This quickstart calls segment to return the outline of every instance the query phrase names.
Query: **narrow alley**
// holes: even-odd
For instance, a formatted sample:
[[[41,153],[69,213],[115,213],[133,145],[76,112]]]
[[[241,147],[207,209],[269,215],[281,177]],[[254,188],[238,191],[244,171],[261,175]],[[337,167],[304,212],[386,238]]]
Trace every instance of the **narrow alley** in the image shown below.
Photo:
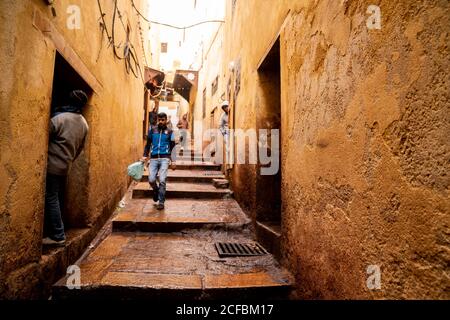
[[[134,185],[124,208],[120,208],[112,223],[112,233],[78,263],[83,276],[80,284],[81,290],[72,290],[67,287],[69,275],[60,280],[53,288],[53,299],[89,298],[94,299],[130,299],[163,298],[173,300],[226,298],[233,294],[243,299],[279,299],[286,298],[293,280],[289,272],[280,267],[274,258],[263,249],[259,249],[250,231],[250,221],[232,197],[228,188],[216,188],[212,181],[225,178],[214,163],[183,161],[179,161],[176,171],[171,171],[168,176],[168,203],[163,213],[156,209],[146,182],[138,183]],[[236,257],[220,257],[215,247],[217,243],[249,244],[253,252],[233,247],[231,253],[235,250]],[[148,171],[142,181],[148,181]],[[190,149],[183,152],[190,154]]]
[[[63,0],[1,0],[0,5],[0,211],[0,300],[36,300],[63,303],[74,301],[124,300],[217,302],[222,300],[295,302],[317,300],[449,300],[450,218],[450,93],[450,2],[445,0]]]

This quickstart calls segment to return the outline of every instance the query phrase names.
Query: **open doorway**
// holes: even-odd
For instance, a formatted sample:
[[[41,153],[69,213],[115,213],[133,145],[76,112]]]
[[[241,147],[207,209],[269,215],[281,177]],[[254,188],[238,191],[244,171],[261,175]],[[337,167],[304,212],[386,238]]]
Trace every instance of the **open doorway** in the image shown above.
[[[281,187],[281,142],[278,154],[279,169],[275,175],[260,175],[262,165],[258,164],[258,173],[256,183],[257,196],[256,203],[256,227],[258,240],[267,247],[266,248],[277,256],[279,256],[279,251],[281,232],[281,214],[282,210]],[[260,92],[257,97],[257,106],[256,129],[265,129],[269,132],[268,146],[271,146],[270,130],[275,129],[279,129],[279,136],[281,139],[281,91],[280,40],[279,36],[258,68],[258,77]],[[269,148],[270,152],[274,151]]]
[[[72,165],[71,169],[67,178],[61,210],[66,236],[70,237],[70,230],[81,228],[89,227],[88,201],[89,163],[88,158],[88,145],[89,133],[84,148],[84,149]],[[77,72],[64,58],[58,51],[55,52],[55,59],[53,81],[50,118],[53,116],[58,107],[68,105],[69,99],[69,93],[73,90],[83,90],[87,95],[90,101],[93,93],[92,88],[87,84]],[[85,114],[87,107],[82,111],[85,118],[89,121]]]
[[[89,99],[93,94],[93,90],[64,58],[57,50],[56,52],[55,59],[54,72],[52,94],[51,110],[51,114],[53,114],[57,106],[63,105],[67,103],[69,94],[71,90],[78,89],[82,90],[88,95]]]

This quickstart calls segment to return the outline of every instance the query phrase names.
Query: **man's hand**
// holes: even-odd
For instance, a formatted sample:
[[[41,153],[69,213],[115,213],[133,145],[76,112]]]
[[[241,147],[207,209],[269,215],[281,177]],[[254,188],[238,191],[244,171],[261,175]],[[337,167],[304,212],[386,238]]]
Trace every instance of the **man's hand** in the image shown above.
[[[175,162],[171,162],[170,166],[168,167],[172,170],[176,170],[176,163]]]
[[[139,160],[144,163],[147,161],[148,161],[149,158],[147,157],[143,157]]]

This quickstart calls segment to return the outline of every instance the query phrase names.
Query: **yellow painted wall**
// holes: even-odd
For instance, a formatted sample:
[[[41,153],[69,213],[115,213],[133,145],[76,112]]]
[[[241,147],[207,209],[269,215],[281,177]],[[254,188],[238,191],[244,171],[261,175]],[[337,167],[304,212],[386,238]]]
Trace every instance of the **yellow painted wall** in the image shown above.
[[[318,299],[448,298],[446,267],[449,261],[448,242],[449,187],[448,168],[449,150],[448,91],[449,47],[449,4],[445,1],[375,1],[381,8],[382,30],[369,30],[366,25],[368,6],[373,2],[361,1],[299,1],[237,0],[233,18],[230,0],[227,9],[224,72],[226,78],[233,77],[227,69],[228,62],[241,59],[241,90],[234,104],[234,128],[255,128],[262,87],[258,82],[257,66],[279,32],[281,37],[282,139],[282,261],[296,276],[296,286],[292,298]],[[249,214],[254,215],[257,190],[256,183],[258,172],[253,165],[234,165],[232,173],[232,183],[236,198]],[[366,283],[370,264],[381,267],[381,290],[369,290]]]
[[[224,92],[224,79],[222,71],[223,55],[224,25],[221,23],[211,37],[210,43],[205,44],[203,60],[199,73],[199,82],[194,111],[194,118],[197,122],[198,132],[203,136],[206,130],[217,128],[220,116],[222,113],[220,106]],[[216,78],[218,77],[217,91],[213,94],[212,89],[212,84]],[[205,112],[205,117],[203,117],[203,93],[206,89]],[[202,147],[205,148],[209,143],[209,141],[204,141]],[[211,119],[211,113],[215,108],[214,120]]]
[[[36,12],[49,21],[82,62],[99,85],[84,113],[90,128],[85,150],[74,165],[69,181],[72,206],[71,221],[78,228],[92,228],[88,235],[91,239],[115,207],[127,188],[126,166],[142,154],[143,82],[126,73],[124,62],[115,58],[99,26],[100,13],[96,1],[77,0],[67,1],[55,1],[56,18],[52,16],[50,9],[42,0],[1,1],[0,6],[0,51],[3,57],[0,62],[1,83],[0,88],[0,147],[1,151],[0,168],[0,280],[0,297],[30,297],[39,283],[43,264],[41,243],[42,235],[49,118],[55,53],[56,47],[54,41],[32,25]],[[119,1],[119,8],[132,29],[130,39],[137,51],[139,60],[142,55],[136,17],[128,1]],[[81,9],[81,29],[67,29],[68,5],[78,5]],[[111,33],[113,2],[101,1],[107,25]],[[124,32],[120,22],[116,22],[116,43],[124,42]]]

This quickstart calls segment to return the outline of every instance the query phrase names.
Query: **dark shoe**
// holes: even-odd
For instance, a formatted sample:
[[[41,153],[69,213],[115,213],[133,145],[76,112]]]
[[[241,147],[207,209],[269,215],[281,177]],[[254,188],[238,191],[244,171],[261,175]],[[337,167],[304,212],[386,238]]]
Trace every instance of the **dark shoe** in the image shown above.
[[[156,207],[158,211],[159,210],[163,210],[164,208],[164,204],[159,203]]]
[[[159,194],[159,190],[153,190],[153,200],[154,202],[158,202]]]
[[[42,240],[43,245],[49,245],[64,246],[66,241],[64,240],[66,239],[60,240],[54,240],[48,237],[47,237]]]

